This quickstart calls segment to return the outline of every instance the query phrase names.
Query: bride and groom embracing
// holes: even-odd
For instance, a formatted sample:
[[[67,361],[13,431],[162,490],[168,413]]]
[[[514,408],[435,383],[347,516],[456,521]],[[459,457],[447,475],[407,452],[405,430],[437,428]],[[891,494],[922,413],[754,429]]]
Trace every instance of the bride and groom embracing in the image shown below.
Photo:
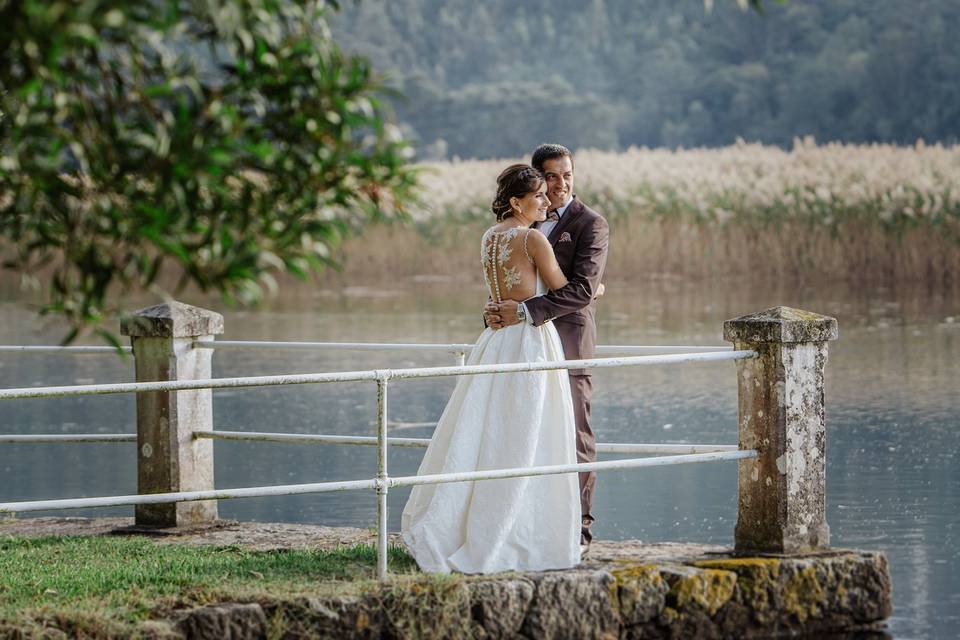
[[[592,358],[596,340],[595,308],[607,255],[608,228],[605,220],[573,195],[573,156],[561,145],[545,144],[533,151],[531,165],[517,164],[506,168],[497,179],[497,194],[491,206],[497,222],[481,236],[481,264],[491,300],[484,309],[485,329],[478,339],[466,364],[471,365]],[[422,570],[429,572],[495,573],[500,571],[561,569],[577,565],[590,543],[595,472],[541,476],[415,486],[403,511],[401,529],[403,542]],[[595,439],[589,423],[592,382],[589,369],[562,370],[461,376],[439,421],[417,475],[590,462],[596,460]]]

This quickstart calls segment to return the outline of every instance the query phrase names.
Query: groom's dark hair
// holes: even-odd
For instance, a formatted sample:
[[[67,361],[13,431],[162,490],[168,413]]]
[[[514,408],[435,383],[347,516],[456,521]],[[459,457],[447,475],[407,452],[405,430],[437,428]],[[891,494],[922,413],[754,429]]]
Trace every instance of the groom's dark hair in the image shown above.
[[[566,157],[570,157],[572,167],[573,163],[573,157],[571,151],[560,144],[540,144],[534,151],[531,158],[531,165],[536,169],[542,173],[543,171],[543,165],[545,161]]]

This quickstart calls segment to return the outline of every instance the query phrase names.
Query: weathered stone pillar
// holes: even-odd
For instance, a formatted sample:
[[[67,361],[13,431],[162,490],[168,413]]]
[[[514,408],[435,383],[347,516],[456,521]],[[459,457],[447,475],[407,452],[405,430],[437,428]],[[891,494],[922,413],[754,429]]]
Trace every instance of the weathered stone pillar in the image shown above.
[[[209,439],[194,439],[194,431],[212,429],[212,393],[209,389],[168,392],[144,392],[137,395],[138,494],[214,489],[213,442]],[[223,332],[223,317],[218,313],[173,301],[138,311],[121,321],[121,334],[130,336],[134,354],[137,382],[198,379],[211,378],[212,349],[193,349],[194,340],[210,339]],[[217,501],[191,502],[136,506],[135,517],[137,525],[171,527],[210,522],[217,519]]]
[[[829,547],[829,532],[825,512],[825,456],[824,371],[827,358],[827,342],[838,338],[838,322],[833,318],[787,307],[776,307],[762,312],[726,321],[724,325],[724,339],[735,343],[735,349],[754,349],[760,357],[737,361],[739,396],[739,442],[741,449],[757,449],[758,458],[739,461],[738,518],[735,531],[735,547],[738,552],[794,553]]]

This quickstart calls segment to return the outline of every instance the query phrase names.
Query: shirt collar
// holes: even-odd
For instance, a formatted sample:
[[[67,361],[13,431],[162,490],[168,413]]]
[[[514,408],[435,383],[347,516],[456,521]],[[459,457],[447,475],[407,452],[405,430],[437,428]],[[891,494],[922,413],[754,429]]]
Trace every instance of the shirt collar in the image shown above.
[[[576,196],[572,195],[563,206],[558,208],[557,211],[558,218],[562,218],[565,212],[573,201]]]

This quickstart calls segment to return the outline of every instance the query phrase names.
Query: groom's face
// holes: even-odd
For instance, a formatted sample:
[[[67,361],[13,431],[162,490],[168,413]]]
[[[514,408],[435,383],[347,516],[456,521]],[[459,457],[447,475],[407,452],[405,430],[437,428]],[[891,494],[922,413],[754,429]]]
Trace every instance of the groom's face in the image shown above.
[[[547,187],[547,194],[550,201],[550,208],[555,209],[564,206],[572,195],[574,178],[572,161],[570,157],[566,156],[543,161],[543,170]]]

